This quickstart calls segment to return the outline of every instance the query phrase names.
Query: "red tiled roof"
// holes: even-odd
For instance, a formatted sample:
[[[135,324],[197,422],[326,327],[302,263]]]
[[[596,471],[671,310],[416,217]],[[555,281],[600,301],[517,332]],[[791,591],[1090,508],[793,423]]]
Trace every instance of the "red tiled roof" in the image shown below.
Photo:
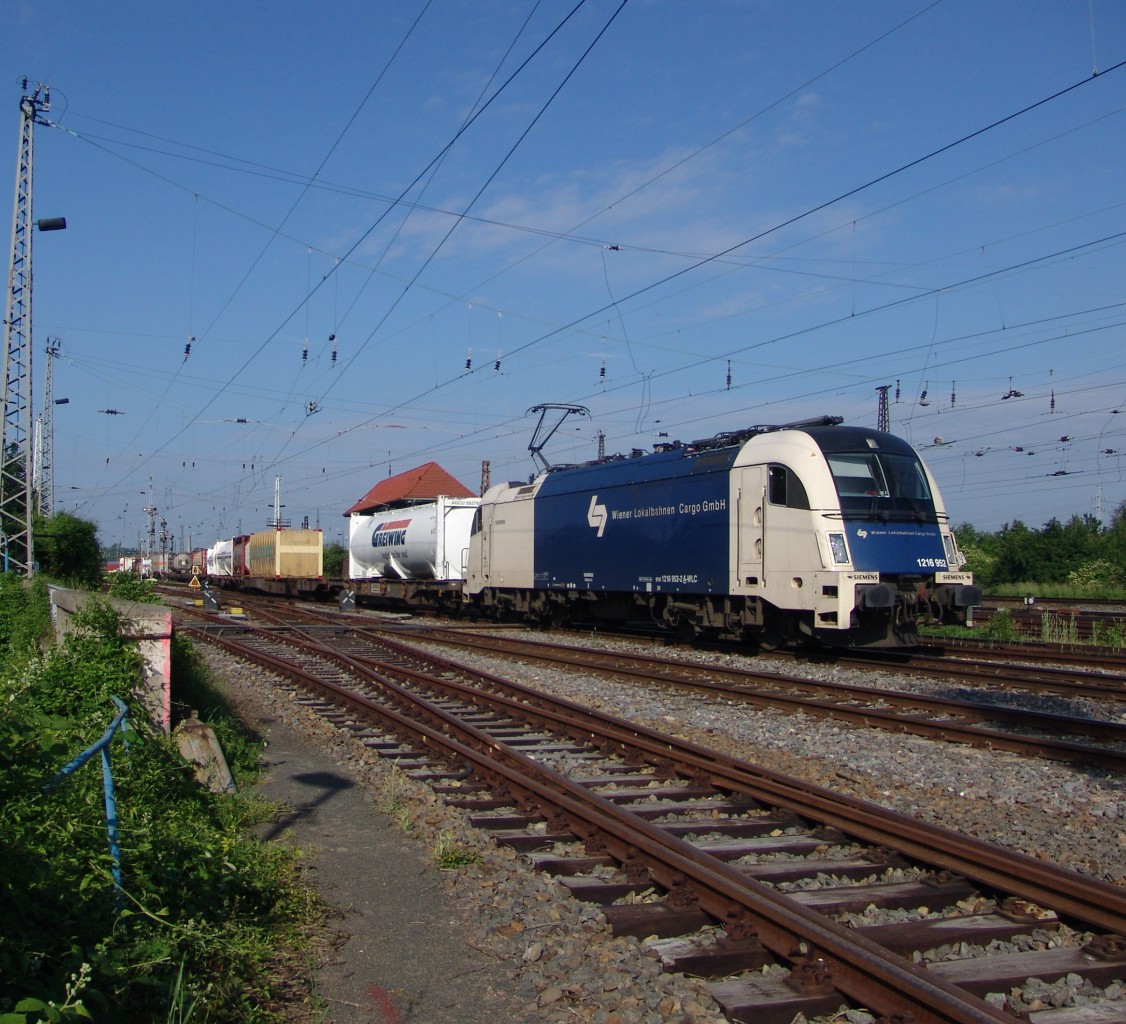
[[[430,462],[424,465],[389,478],[379,483],[342,514],[346,515],[368,513],[377,508],[392,507],[398,503],[432,500],[441,495],[460,498],[476,496],[474,492],[465,487],[436,462]]]

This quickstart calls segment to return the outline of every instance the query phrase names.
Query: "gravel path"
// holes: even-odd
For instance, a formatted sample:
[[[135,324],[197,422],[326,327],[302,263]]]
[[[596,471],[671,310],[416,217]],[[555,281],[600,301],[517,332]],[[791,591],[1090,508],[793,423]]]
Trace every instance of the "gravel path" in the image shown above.
[[[1126,793],[1123,779],[1100,769],[1086,769],[837,724],[804,716],[778,714],[655,687],[605,680],[534,666],[458,654],[458,660],[772,768],[1115,883],[1126,885]],[[247,688],[315,742],[326,746],[337,765],[367,790],[393,823],[428,851],[442,846],[472,861],[440,874],[446,896],[464,916],[467,943],[505,968],[501,996],[511,1003],[511,1021],[592,1022],[599,1024],[719,1024],[723,1019],[700,981],[663,974],[638,940],[613,938],[597,907],[573,901],[551,878],[530,874],[519,857],[468,826],[465,815],[442,804],[427,787],[405,778],[353,739],[332,732],[311,714],[264,685],[262,670],[243,667],[217,654],[208,654],[214,671],[236,692]],[[1060,988],[1026,992],[1024,1006],[1034,1009],[1060,1001],[1122,997],[1118,989],[1086,992],[1076,985],[1063,997]],[[802,666],[803,675],[875,684],[878,678],[836,666]],[[898,678],[887,683],[905,688],[950,685]],[[793,671],[793,663],[761,661],[766,670]],[[729,657],[687,654],[693,661]]]

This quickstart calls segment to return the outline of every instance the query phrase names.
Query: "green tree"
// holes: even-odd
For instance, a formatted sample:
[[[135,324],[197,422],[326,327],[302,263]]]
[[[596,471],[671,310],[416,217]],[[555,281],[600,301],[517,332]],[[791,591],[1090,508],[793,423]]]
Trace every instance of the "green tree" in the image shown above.
[[[1106,530],[1103,536],[1102,556],[1126,573],[1126,500],[1117,507],[1112,517],[1110,526]]]
[[[974,574],[975,583],[986,588],[994,582],[996,556],[991,552],[992,542],[991,535],[981,533],[969,524],[963,524],[955,529],[959,549],[966,560],[966,570]]]
[[[1039,569],[1033,549],[1033,532],[1019,519],[1010,524],[1006,522],[997,536],[998,549],[994,566],[993,583],[1007,583],[1039,579]]]
[[[34,525],[35,537],[35,554],[42,573],[60,581],[81,586],[95,586],[100,583],[103,572],[103,555],[98,541],[96,524],[69,513],[61,512],[49,518],[36,517]]]
[[[342,544],[334,542],[325,546],[323,554],[323,574],[325,578],[338,579],[343,577],[344,567],[348,552]]]

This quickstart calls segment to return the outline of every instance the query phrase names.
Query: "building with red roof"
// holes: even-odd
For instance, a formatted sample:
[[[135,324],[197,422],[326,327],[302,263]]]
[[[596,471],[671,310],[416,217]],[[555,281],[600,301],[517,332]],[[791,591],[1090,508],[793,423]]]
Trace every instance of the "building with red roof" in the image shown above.
[[[474,492],[462,484],[436,462],[431,462],[388,478],[380,482],[343,513],[346,517],[355,514],[369,514],[387,509],[399,508],[433,501],[440,496],[463,498],[477,497]]]

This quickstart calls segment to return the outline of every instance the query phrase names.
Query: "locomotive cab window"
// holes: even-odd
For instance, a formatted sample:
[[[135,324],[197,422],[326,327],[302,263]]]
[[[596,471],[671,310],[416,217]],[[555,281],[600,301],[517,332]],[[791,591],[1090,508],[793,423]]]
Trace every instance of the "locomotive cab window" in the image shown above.
[[[935,514],[933,499],[920,460],[911,455],[869,451],[865,452],[836,452],[827,454],[827,460],[844,510],[880,512],[885,513],[900,512],[914,516]]]

